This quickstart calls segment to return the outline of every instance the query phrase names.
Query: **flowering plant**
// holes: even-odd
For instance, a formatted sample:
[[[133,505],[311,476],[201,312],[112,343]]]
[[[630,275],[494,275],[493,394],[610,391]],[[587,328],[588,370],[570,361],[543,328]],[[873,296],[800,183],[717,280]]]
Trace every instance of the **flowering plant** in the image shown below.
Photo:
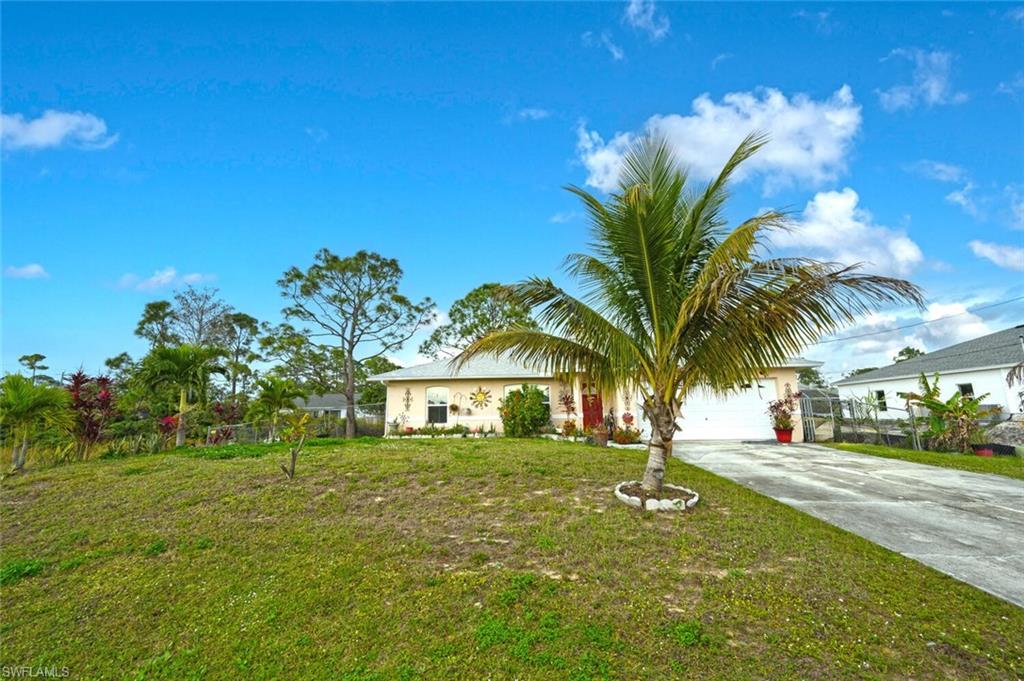
[[[794,426],[793,417],[800,396],[799,392],[792,392],[787,383],[785,394],[783,398],[771,401],[767,411],[772,421],[773,428],[777,430],[793,430]]]
[[[159,426],[160,432],[164,435],[169,435],[173,433],[177,430],[178,418],[177,416],[167,416],[159,420]]]

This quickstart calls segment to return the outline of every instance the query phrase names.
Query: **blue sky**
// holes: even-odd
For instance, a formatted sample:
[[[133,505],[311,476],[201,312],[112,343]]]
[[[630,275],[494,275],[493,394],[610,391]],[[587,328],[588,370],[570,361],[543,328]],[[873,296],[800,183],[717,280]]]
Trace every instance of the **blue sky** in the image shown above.
[[[3,366],[10,371],[21,353],[43,352],[56,370],[99,369],[103,359],[125,350],[140,356],[146,345],[131,334],[143,305],[190,281],[216,286],[231,305],[265,320],[278,321],[281,304],[275,281],[289,265],[307,266],[320,246],[344,255],[365,247],[399,259],[406,273],[404,288],[412,297],[432,296],[442,309],[479,283],[558,273],[563,255],[583,247],[587,229],[563,184],[584,184],[597,193],[611,185],[622,151],[635,136],[649,130],[666,136],[701,179],[750,128],[767,129],[775,140],[736,185],[731,217],[737,221],[766,206],[793,210],[798,235],[780,242],[781,251],[843,261],[870,261],[869,269],[908,277],[927,289],[929,311],[894,310],[866,319],[849,333],[882,331],[927,318],[932,324],[809,349],[830,374],[882,362],[907,342],[928,349],[1024,321],[1021,302],[963,314],[966,309],[1024,296],[1024,7],[1008,4],[655,4],[639,2],[593,4],[2,4]],[[415,341],[398,358],[415,362]]]

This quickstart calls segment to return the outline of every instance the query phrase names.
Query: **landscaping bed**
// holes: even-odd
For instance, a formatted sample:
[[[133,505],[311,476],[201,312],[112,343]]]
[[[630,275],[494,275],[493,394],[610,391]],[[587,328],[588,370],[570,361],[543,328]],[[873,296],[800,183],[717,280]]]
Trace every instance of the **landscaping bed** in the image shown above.
[[[1014,678],[1024,675],[1024,610],[703,470],[670,459],[666,479],[700,492],[700,504],[685,513],[640,513],[616,500],[610,488],[643,472],[645,452],[584,448],[579,444],[502,438],[482,440],[372,440],[312,448],[300,457],[295,480],[288,482],[277,468],[287,451],[271,445],[264,456],[221,459],[171,453],[63,466],[6,479],[0,491],[0,571],[3,593],[1,665],[66,666],[71,677],[116,678],[534,679],[793,678]]]

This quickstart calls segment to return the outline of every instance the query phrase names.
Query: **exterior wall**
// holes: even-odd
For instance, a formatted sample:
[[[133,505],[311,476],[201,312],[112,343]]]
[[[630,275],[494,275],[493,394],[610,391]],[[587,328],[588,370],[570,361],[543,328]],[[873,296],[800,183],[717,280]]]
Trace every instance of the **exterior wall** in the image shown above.
[[[1010,367],[1004,368],[973,370],[940,374],[939,386],[942,399],[947,399],[955,393],[957,384],[972,383],[975,396],[990,394],[982,402],[987,405],[999,405],[1005,414],[1018,413],[1019,405],[1016,393],[1021,387],[1010,388],[1006,383],[1005,377]],[[887,404],[905,409],[905,401],[898,397],[898,393],[915,392],[919,390],[919,377],[910,377],[895,379],[881,379],[863,383],[838,386],[840,397],[862,399],[880,390],[885,391]]]
[[[794,368],[777,368],[766,372],[766,377],[775,379],[777,391],[776,399],[784,397],[787,387],[794,393],[798,391],[798,381],[797,370]],[[803,442],[804,438],[802,424],[802,419],[800,413],[800,407],[798,402],[793,416],[794,422],[793,442]],[[763,418],[771,420],[766,412]]]
[[[552,423],[560,429],[566,419],[557,397],[571,386],[549,378],[524,379],[523,378],[491,379],[398,380],[387,381],[386,423],[390,424],[397,420],[404,423],[404,427],[419,428],[427,426],[427,411],[426,390],[432,387],[447,387],[449,391],[449,403],[461,404],[462,410],[457,419],[452,413],[448,413],[446,426],[458,424],[487,431],[492,427],[499,432],[503,431],[499,407],[506,385],[521,385],[525,383],[547,386],[551,397]],[[643,418],[637,396],[624,391],[602,395],[602,408],[605,415],[612,409],[618,426],[623,426],[622,415],[628,412],[634,416],[633,427],[641,430],[646,438],[651,431]],[[797,384],[796,369],[774,369],[766,372],[766,377],[775,379],[777,397],[783,396],[787,383],[795,392]],[[582,396],[581,381],[577,379],[571,387],[576,404],[576,414],[570,416],[576,423],[578,428],[582,429]],[[477,408],[471,404],[469,395],[480,388],[492,391],[490,402],[486,408]],[[794,441],[803,441],[801,421],[797,413],[795,420]],[[411,398],[408,410],[404,407],[407,389]]]
[[[552,402],[553,415],[557,410],[557,401],[561,384],[551,379],[484,379],[472,380],[448,379],[444,380],[404,380],[388,381],[387,387],[386,421],[389,425],[397,419],[406,427],[419,428],[427,425],[427,388],[446,387],[449,391],[449,404],[459,404],[462,410],[457,417],[449,412],[445,426],[464,425],[472,429],[479,428],[487,432],[492,427],[499,432],[503,429],[499,411],[500,401],[503,397],[505,385],[520,385],[524,382],[548,387]],[[485,408],[472,406],[470,394],[481,388],[490,391],[490,402]],[[407,389],[411,400],[407,411],[405,404]]]

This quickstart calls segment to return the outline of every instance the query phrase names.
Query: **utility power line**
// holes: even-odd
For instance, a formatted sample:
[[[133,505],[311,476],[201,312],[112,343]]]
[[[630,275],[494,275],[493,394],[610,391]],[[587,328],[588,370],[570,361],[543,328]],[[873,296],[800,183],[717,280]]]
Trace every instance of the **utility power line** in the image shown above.
[[[902,330],[921,326],[988,309],[1007,304],[1019,301],[1024,300],[1024,296],[1017,297],[981,306],[962,312],[948,315],[929,320],[924,320],[917,322],[882,330],[857,334],[840,338],[818,341],[818,345],[840,342],[878,335],[891,333]]]

